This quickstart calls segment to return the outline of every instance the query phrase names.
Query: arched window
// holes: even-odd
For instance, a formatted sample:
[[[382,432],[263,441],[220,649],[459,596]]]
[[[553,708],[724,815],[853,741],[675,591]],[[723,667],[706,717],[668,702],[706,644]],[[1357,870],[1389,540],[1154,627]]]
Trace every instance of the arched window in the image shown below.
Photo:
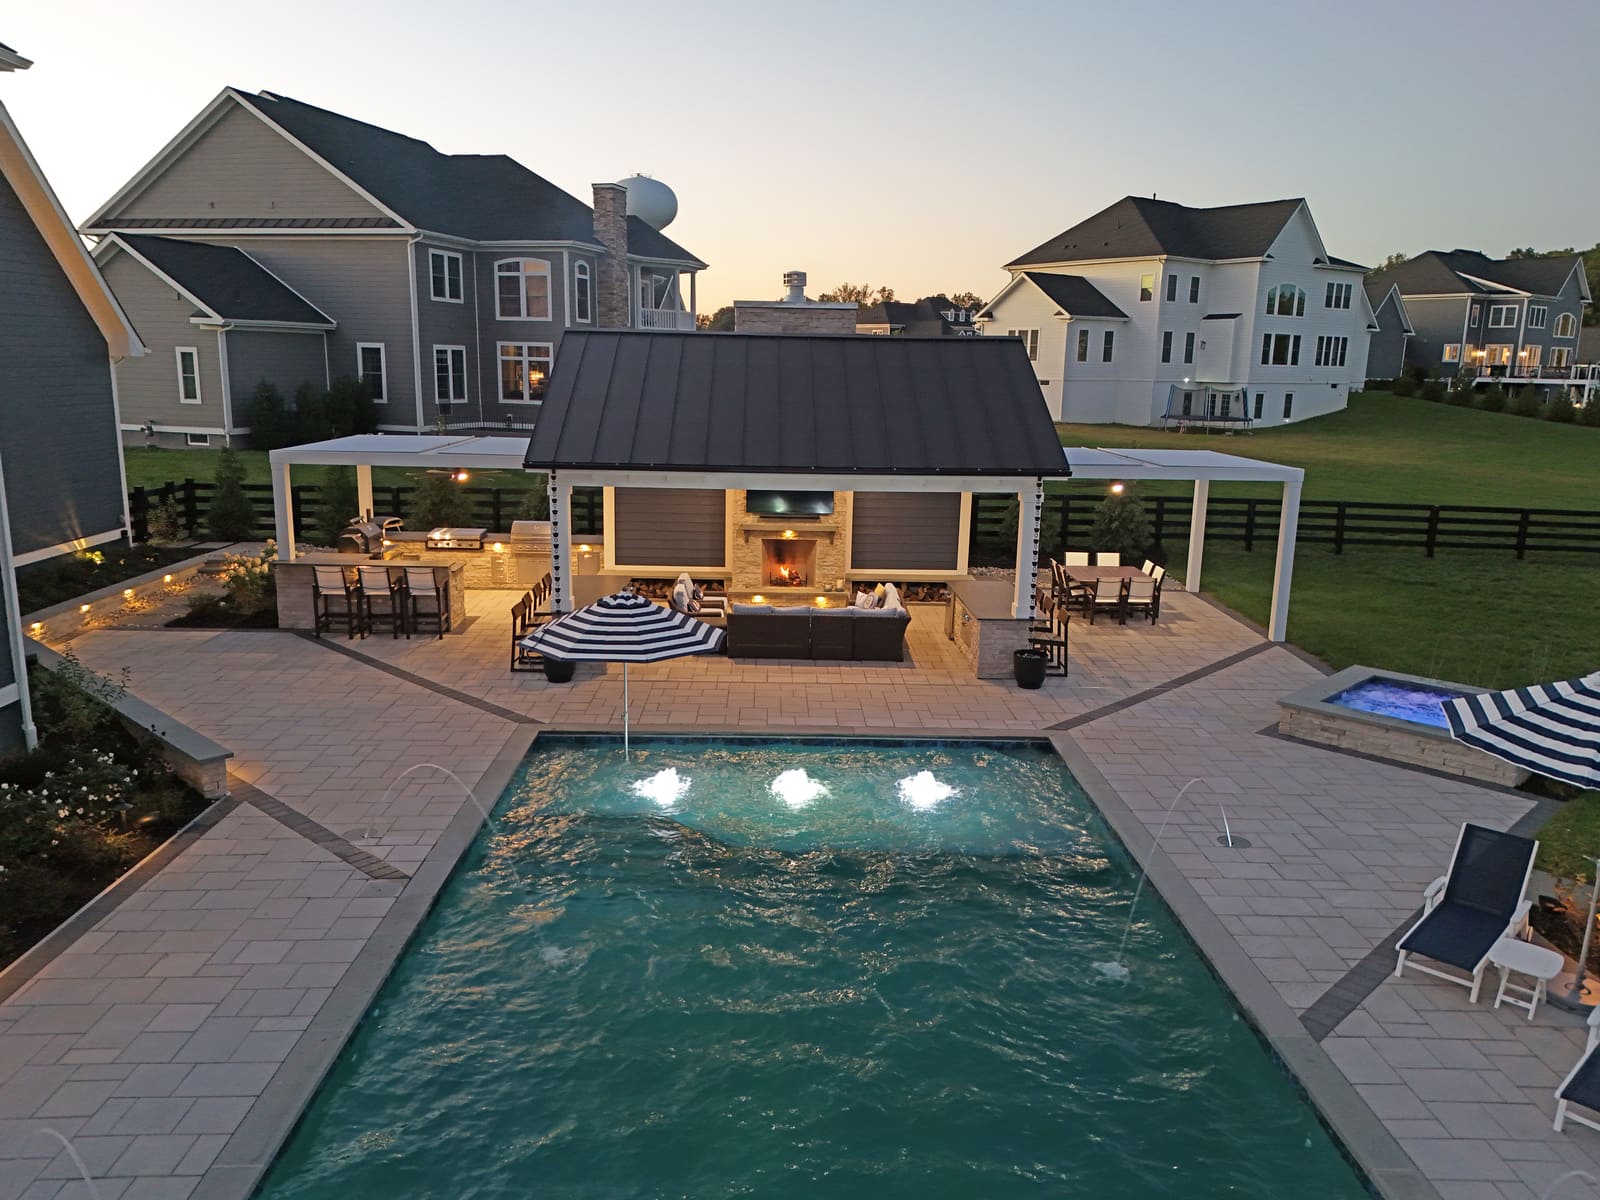
[[[592,320],[592,291],[590,267],[586,262],[578,261],[574,268],[573,317],[576,322],[587,323]]]
[[[1300,317],[1304,315],[1306,292],[1290,282],[1270,288],[1267,293],[1265,312],[1268,315]]]
[[[1554,325],[1553,336],[1563,338],[1570,338],[1575,336],[1577,323],[1576,319],[1572,313],[1562,313],[1557,318]]]
[[[502,320],[550,320],[550,266],[545,259],[501,259],[495,265],[497,308],[497,317]]]

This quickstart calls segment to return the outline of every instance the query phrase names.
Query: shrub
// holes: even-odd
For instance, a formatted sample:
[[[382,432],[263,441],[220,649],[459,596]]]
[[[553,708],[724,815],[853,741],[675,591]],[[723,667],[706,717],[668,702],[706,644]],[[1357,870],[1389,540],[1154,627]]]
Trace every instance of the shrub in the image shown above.
[[[117,679],[95,673],[81,663],[71,646],[61,650],[61,660],[54,671],[41,669],[30,673],[30,686],[36,707],[37,724],[50,735],[72,744],[84,743],[101,734],[115,722],[112,707],[126,695],[131,674],[125,667]]]
[[[341,377],[335,380],[322,399],[330,436],[376,432],[378,417],[375,403],[367,385],[349,377]]]
[[[1420,386],[1419,395],[1423,400],[1437,403],[1445,400],[1446,392],[1444,385],[1436,380],[1429,380]]]
[[[358,514],[359,495],[354,468],[330,467],[325,471],[323,481],[318,493],[320,508],[317,530],[318,538],[324,545],[333,546],[349,520]]]
[[[295,420],[287,410],[283,395],[274,384],[263,378],[258,384],[247,408],[247,418],[251,429],[250,442],[252,449],[271,450],[293,444],[294,438]]]
[[[231,610],[246,616],[265,608],[274,594],[272,563],[276,557],[276,543],[270,539],[258,555],[225,555],[221,575]]]
[[[1472,407],[1474,402],[1474,395],[1470,387],[1466,388],[1456,387],[1451,389],[1444,397],[1446,403],[1459,407]]]
[[[1504,411],[1507,405],[1507,396],[1500,384],[1491,384],[1478,394],[1478,407],[1484,411],[1498,413]]]
[[[220,450],[215,478],[216,485],[207,515],[207,530],[213,539],[221,541],[241,541],[252,536],[255,526],[255,512],[244,487],[246,475],[245,467],[232,447]]]
[[[174,497],[169,496],[159,504],[150,512],[147,522],[150,541],[170,543],[178,540],[183,531],[182,519]]]
[[[1406,376],[1417,385],[1424,383],[1432,377],[1432,368],[1425,366],[1414,366],[1407,369]]]
[[[1094,521],[1090,534],[1090,545],[1098,551],[1115,551],[1125,555],[1141,555],[1153,540],[1153,531],[1141,500],[1133,487],[1127,486],[1121,495],[1109,495],[1096,506]]]
[[[548,494],[544,486],[539,486],[525,494],[518,511],[517,520],[543,521],[549,519],[549,503]]]
[[[1581,410],[1579,420],[1583,425],[1593,427],[1600,427],[1600,395],[1594,395]]]
[[[1568,424],[1574,423],[1577,418],[1577,411],[1570,398],[1564,393],[1559,393],[1549,400],[1545,408],[1545,418],[1552,422]]]
[[[1381,391],[1385,392],[1392,391],[1394,380],[1390,379],[1374,378],[1370,378],[1365,381],[1363,390],[1368,391]]]
[[[423,475],[411,497],[409,517],[412,527],[426,529],[442,526],[460,526],[468,523],[471,512],[471,500],[448,474],[430,474]]]
[[[189,594],[186,600],[186,611],[188,616],[198,622],[206,622],[221,621],[232,612],[227,596],[222,594],[194,591]]]
[[[333,434],[328,410],[327,395],[308,381],[300,385],[295,394],[297,440],[301,444],[329,439]]]
[[[1509,412],[1517,416],[1537,419],[1541,415],[1542,407],[1539,390],[1532,387],[1523,387],[1511,400],[1508,407]]]
[[[1406,397],[1414,396],[1417,391],[1417,384],[1415,380],[1409,377],[1403,377],[1395,380],[1392,386],[1392,393],[1397,396]]]

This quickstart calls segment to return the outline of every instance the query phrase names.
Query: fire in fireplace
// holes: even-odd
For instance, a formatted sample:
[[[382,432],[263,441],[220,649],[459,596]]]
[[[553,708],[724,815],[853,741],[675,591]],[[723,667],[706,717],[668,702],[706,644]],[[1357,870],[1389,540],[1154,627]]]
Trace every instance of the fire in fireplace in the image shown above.
[[[813,539],[764,539],[762,543],[762,578],[766,587],[809,587],[815,572],[817,553],[817,542]]]

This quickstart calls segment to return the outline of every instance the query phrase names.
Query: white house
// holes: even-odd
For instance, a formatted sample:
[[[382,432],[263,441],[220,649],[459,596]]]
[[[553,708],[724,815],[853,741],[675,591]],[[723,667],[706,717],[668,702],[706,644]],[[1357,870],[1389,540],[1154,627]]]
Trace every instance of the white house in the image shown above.
[[[1364,268],[1328,254],[1303,198],[1212,208],[1192,208],[1165,201],[1128,196],[1006,265],[1013,278],[976,316],[985,334],[1022,337],[1053,416],[1064,421],[1149,425],[1186,419],[1225,425],[1280,424],[1343,409],[1349,392],[1364,384],[1373,313],[1362,285]]]

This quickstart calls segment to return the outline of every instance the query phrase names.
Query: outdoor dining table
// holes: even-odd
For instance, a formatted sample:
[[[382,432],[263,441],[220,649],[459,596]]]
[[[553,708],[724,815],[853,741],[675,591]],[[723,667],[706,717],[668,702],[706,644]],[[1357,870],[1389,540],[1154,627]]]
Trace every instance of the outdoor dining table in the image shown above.
[[[1110,566],[1080,565],[1064,567],[1066,574],[1073,582],[1092,585],[1100,580],[1107,579],[1137,579],[1145,574],[1140,568],[1131,566]]]

